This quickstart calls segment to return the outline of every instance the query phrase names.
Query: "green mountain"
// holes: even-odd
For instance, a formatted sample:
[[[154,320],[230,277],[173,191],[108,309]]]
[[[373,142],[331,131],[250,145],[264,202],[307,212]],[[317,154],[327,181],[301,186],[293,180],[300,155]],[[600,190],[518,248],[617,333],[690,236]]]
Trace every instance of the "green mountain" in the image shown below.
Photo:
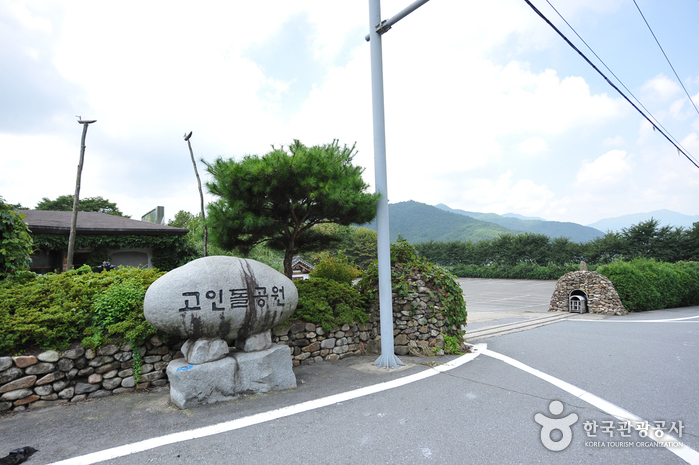
[[[438,204],[435,208],[503,226],[511,230],[541,234],[545,235],[552,238],[562,237],[566,237],[575,242],[587,242],[604,235],[603,231],[587,226],[583,226],[575,223],[527,219],[528,220],[521,219],[513,214],[508,214],[508,216],[503,216],[492,213],[484,213],[470,212],[451,208],[443,204]]]
[[[483,221],[467,216],[445,211],[433,206],[413,201],[408,201],[389,205],[389,217],[390,239],[392,243],[398,238],[399,234],[405,239],[412,243],[426,242],[431,240],[440,241],[477,241],[494,238],[504,233],[518,234],[517,231],[489,222]],[[376,221],[362,226],[376,230]]]

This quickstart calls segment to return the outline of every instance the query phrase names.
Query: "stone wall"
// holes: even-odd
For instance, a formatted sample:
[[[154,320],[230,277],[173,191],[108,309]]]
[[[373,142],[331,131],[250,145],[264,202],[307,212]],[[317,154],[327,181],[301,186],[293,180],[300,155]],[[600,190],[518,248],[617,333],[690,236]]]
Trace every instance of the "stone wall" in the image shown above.
[[[62,352],[46,351],[36,355],[25,355],[14,357],[0,357],[0,411],[19,411],[31,408],[131,392],[139,388],[168,385],[166,370],[169,361],[181,357],[182,339],[167,345],[154,336],[141,349],[143,363],[138,386],[133,375],[133,354],[128,343],[121,345],[109,344],[96,350],[79,347]],[[294,366],[324,361],[333,361],[356,355],[381,354],[380,322],[378,304],[374,304],[368,323],[347,324],[329,331],[314,323],[298,322],[272,329],[272,342],[289,346]],[[430,290],[420,278],[409,279],[410,292],[404,298],[393,294],[394,346],[396,355],[443,355],[445,319],[440,310],[438,291]]]
[[[550,302],[549,311],[569,311],[569,298],[572,292],[576,290],[582,290],[587,296],[587,304],[588,312],[609,315],[624,315],[628,313],[624,308],[620,298],[611,281],[606,277],[595,272],[587,271],[575,271],[566,274],[558,280],[555,290]]]
[[[152,337],[140,350],[143,361],[139,384],[136,385],[133,370],[133,354],[128,343],[122,345],[108,344],[96,350],[79,347],[60,352],[50,350],[34,355],[25,355],[13,357],[0,357],[0,411],[20,411],[25,409],[106,396],[133,391],[138,388],[146,388],[150,386],[163,386],[168,384],[165,372],[168,362],[177,356],[182,343],[178,342],[169,347],[156,337]]]
[[[319,325],[298,321],[288,326],[273,328],[272,333],[274,343],[288,345],[291,351],[294,366],[324,361],[332,361],[355,355],[380,354],[381,350],[380,320],[378,304],[374,304],[370,311],[371,317],[367,323],[346,324],[327,332]],[[393,293],[394,349],[397,355],[443,355],[445,323],[445,319],[440,310],[438,292],[427,288],[424,281],[418,278],[408,282],[412,292],[402,298]]]

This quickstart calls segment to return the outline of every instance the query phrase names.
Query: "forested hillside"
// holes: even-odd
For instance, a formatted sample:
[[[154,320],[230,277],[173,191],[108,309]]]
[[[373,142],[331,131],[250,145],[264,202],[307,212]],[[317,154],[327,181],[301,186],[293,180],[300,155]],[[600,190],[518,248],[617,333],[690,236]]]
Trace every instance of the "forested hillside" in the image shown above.
[[[399,236],[414,244],[431,240],[442,241],[478,241],[496,238],[501,234],[517,232],[503,226],[479,220],[466,216],[444,211],[429,205],[413,201],[408,201],[389,205],[389,225],[391,242],[395,241]],[[376,222],[362,226],[376,230]]]

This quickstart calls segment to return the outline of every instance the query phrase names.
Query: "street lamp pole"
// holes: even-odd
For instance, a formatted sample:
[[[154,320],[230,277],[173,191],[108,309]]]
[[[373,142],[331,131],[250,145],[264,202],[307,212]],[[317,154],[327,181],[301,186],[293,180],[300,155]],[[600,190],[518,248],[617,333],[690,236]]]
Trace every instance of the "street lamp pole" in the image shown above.
[[[376,191],[381,195],[377,205],[377,246],[379,277],[379,297],[381,344],[381,355],[374,363],[377,367],[391,369],[405,364],[394,354],[393,319],[389,227],[387,181],[384,102],[382,50],[381,35],[389,30],[391,26],[429,0],[420,0],[415,2],[395,16],[385,21],[381,21],[380,0],[369,0],[370,33],[365,37],[370,43],[374,148],[375,174],[375,181]]]

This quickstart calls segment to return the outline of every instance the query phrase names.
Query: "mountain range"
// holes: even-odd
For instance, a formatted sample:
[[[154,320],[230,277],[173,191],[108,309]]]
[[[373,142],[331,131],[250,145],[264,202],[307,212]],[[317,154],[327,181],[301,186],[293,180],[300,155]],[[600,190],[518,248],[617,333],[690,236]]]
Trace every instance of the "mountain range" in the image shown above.
[[[525,232],[542,234],[552,238],[565,237],[574,242],[587,242],[604,235],[606,231],[617,231],[654,217],[663,225],[691,228],[693,223],[699,221],[699,216],[689,216],[666,210],[624,216],[602,220],[586,226],[570,222],[547,221],[540,218],[527,217],[513,213],[501,214],[472,212],[451,208],[443,204],[433,206],[413,201],[389,204],[390,239],[393,243],[399,236],[414,244],[431,240],[440,241],[477,241],[495,238],[503,233],[518,234]],[[375,230],[377,225],[373,222],[362,226]]]
[[[617,231],[648,220],[652,218],[658,220],[662,226],[682,227],[686,229],[691,229],[694,223],[699,221],[699,215],[690,216],[664,209],[645,213],[639,213],[626,215],[614,218],[604,219],[588,225],[601,231]]]

